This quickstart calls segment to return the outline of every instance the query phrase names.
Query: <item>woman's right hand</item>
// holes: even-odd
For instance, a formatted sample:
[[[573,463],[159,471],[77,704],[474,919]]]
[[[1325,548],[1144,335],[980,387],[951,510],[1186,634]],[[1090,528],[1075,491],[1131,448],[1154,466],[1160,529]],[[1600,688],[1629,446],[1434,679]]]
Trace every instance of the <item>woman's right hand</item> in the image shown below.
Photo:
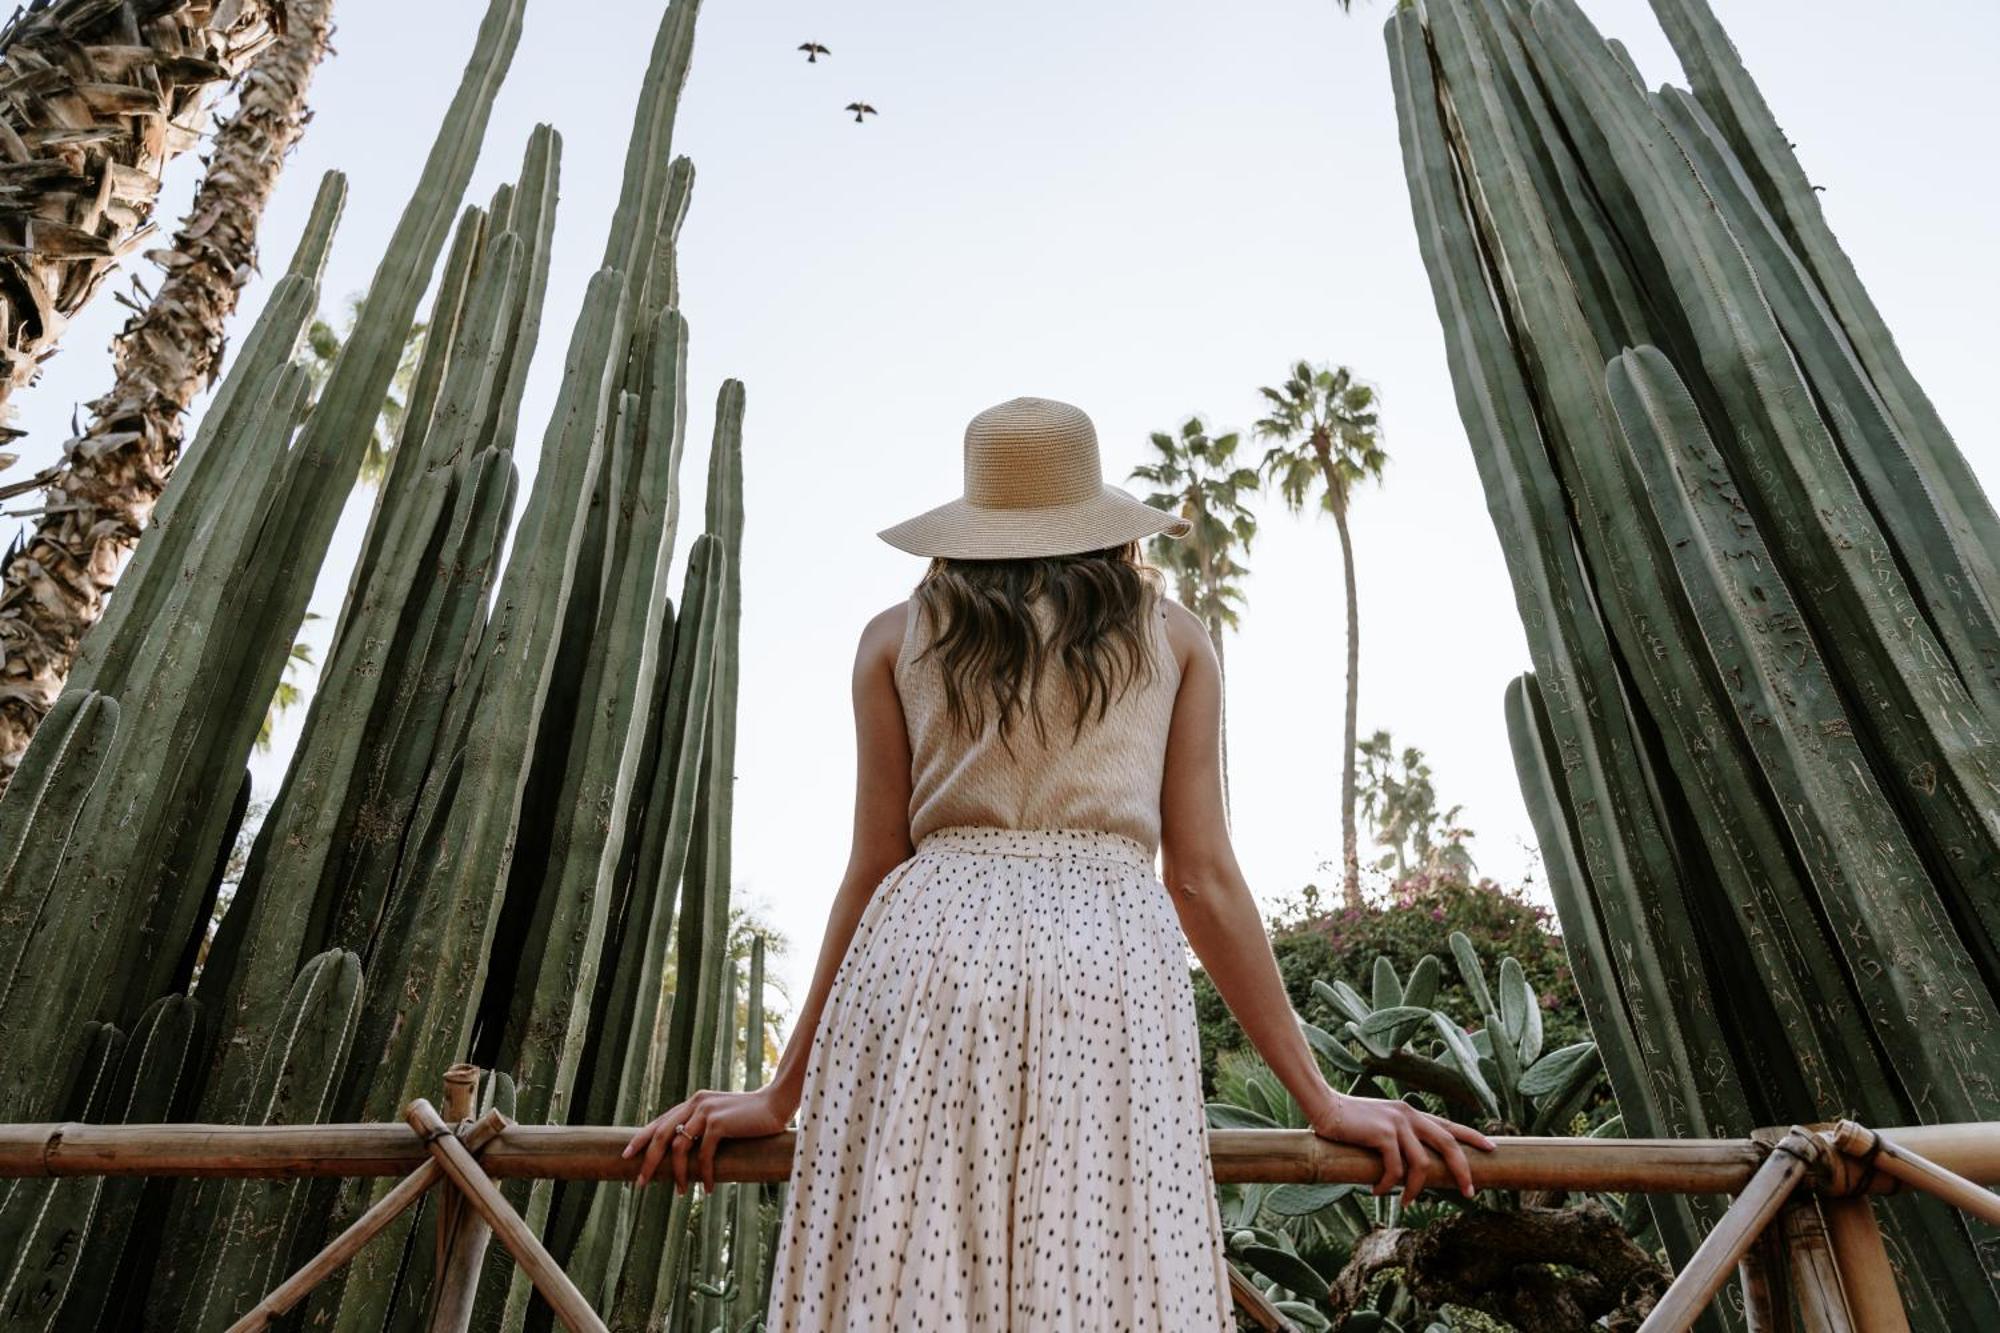
[[[654,1177],[669,1154],[677,1190],[683,1192],[689,1188],[691,1175],[712,1192],[715,1186],[714,1162],[717,1149],[726,1139],[763,1137],[783,1131],[798,1103],[773,1084],[751,1092],[700,1091],[638,1128],[621,1155],[641,1159],[634,1187],[643,1187]]]
[[[1340,1093],[1329,1088],[1309,1118],[1314,1133],[1329,1141],[1372,1149],[1381,1155],[1384,1172],[1372,1190],[1379,1196],[1402,1184],[1406,1203],[1417,1198],[1424,1187],[1432,1153],[1442,1160],[1463,1196],[1470,1199],[1476,1193],[1463,1144],[1469,1144],[1483,1151],[1492,1151],[1494,1143],[1480,1131],[1421,1110],[1405,1101],[1360,1097]]]

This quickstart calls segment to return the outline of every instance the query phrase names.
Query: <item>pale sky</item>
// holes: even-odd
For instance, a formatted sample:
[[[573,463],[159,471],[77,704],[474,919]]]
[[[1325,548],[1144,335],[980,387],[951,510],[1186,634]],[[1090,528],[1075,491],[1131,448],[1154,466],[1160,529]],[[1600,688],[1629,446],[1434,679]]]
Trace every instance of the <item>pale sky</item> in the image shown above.
[[[735,892],[794,937],[776,975],[802,989],[846,852],[853,756],[847,686],[854,641],[867,616],[905,596],[922,564],[879,543],[875,530],[958,493],[961,429],[978,408],[1022,393],[1068,399],[1094,415],[1112,481],[1144,457],[1146,434],[1201,412],[1219,429],[1249,426],[1263,385],[1297,358],[1345,363],[1380,388],[1390,473],[1355,506],[1363,638],[1361,723],[1426,749],[1446,803],[1464,803],[1482,870],[1514,883],[1536,867],[1504,732],[1501,690],[1528,662],[1505,573],[1457,416],[1437,324],[1412,231],[1381,35],[1387,0],[1343,17],[1329,0],[969,5],[708,0],[676,141],[698,169],[682,256],[694,407],[683,479],[700,487],[714,391],[725,375],[746,380],[747,541]],[[2000,483],[2000,454],[1987,419],[1994,373],[1990,310],[2000,293],[1991,72],[2000,59],[2000,10],[1984,0],[1939,0],[1914,21],[1860,0],[1715,0],[1910,361],[1989,487]],[[1330,521],[1293,518],[1267,498],[1242,629],[1228,647],[1234,828],[1243,867],[1265,902],[1337,877],[1342,624],[1336,539]],[[345,169],[352,191],[322,292],[329,312],[366,285],[456,79],[483,5],[470,0],[343,0],[333,57],[314,83],[315,117],[265,221],[265,271],[283,269],[322,170]],[[530,125],[550,120],[565,138],[557,263],[520,437],[539,441],[570,320],[602,246],[657,2],[534,0],[469,197],[514,173]],[[123,312],[102,296],[18,407],[24,470],[54,456],[77,404],[107,387],[104,346]],[[1584,0],[1601,29],[1626,41],[1650,81],[1681,78],[1643,0]],[[353,506],[324,572],[308,637],[324,644],[366,513]],[[273,791],[302,709],[255,769],[261,798]],[[171,174],[162,219],[183,212],[196,169],[186,160]],[[881,111],[860,127],[839,108],[858,97]],[[806,39],[833,49],[816,65],[794,50]],[[236,328],[262,304],[262,281],[248,290]]]

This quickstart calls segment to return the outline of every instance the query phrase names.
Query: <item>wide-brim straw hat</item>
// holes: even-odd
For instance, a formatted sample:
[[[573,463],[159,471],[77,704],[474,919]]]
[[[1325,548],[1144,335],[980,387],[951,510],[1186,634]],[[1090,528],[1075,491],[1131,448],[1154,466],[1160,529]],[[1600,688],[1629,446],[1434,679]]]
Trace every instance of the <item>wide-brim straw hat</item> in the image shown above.
[[[961,559],[1012,559],[1067,555],[1115,547],[1156,535],[1185,536],[1192,525],[1184,518],[1146,504],[1120,488],[1104,483],[1096,433],[1088,416],[1074,405],[1026,396],[985,409],[969,422],[964,436],[964,492],[961,497],[879,532],[882,540],[915,555]]]

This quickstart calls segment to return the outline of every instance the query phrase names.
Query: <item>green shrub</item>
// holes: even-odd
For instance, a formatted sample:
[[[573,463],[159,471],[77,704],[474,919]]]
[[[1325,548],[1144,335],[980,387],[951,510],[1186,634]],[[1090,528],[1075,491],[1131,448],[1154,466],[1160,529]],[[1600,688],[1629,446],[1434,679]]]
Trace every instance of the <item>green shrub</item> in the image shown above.
[[[1413,874],[1390,885],[1384,901],[1358,910],[1333,906],[1310,884],[1275,914],[1268,929],[1290,1002],[1303,1020],[1336,1031],[1343,1018],[1313,988],[1314,979],[1351,978],[1359,984],[1369,976],[1378,956],[1386,958],[1405,977],[1425,954],[1450,959],[1449,937],[1455,930],[1469,937],[1483,966],[1496,972],[1501,956],[1513,955],[1541,999],[1547,1042],[1552,1049],[1590,1038],[1560,937],[1551,927],[1551,912],[1489,879],[1472,881],[1447,871],[1441,875]],[[1225,1052],[1249,1050],[1248,1042],[1205,973],[1196,970],[1194,984],[1202,1050],[1204,1095],[1215,1095],[1216,1059]],[[1476,1014],[1455,969],[1445,968],[1435,1006],[1454,1013]]]

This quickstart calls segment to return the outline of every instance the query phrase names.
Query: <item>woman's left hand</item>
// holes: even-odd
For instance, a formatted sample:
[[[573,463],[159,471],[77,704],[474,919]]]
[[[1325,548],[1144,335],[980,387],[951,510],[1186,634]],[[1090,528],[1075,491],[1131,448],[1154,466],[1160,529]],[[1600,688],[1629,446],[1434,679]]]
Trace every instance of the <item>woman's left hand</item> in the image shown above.
[[[783,1131],[793,1108],[781,1105],[773,1088],[768,1086],[753,1092],[701,1091],[653,1119],[638,1130],[622,1152],[625,1159],[643,1155],[635,1186],[645,1186],[656,1174],[669,1152],[677,1191],[685,1192],[690,1186],[690,1157],[699,1149],[695,1175],[707,1190],[713,1191],[715,1152],[724,1139],[765,1137]]]

